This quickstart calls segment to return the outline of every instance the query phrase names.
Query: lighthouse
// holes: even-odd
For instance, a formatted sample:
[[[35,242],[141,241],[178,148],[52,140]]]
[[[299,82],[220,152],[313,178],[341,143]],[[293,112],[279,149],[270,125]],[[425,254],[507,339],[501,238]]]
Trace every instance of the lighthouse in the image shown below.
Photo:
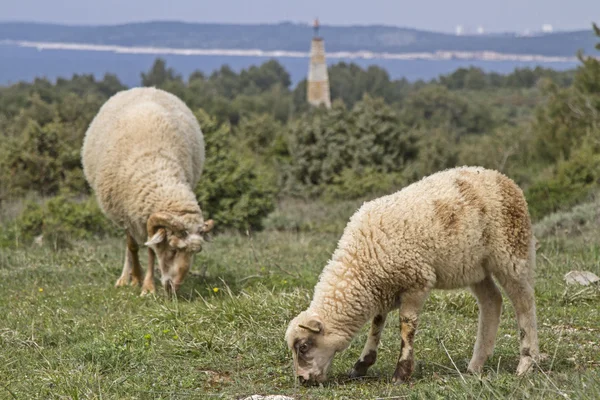
[[[319,106],[322,104],[329,108],[331,107],[330,92],[327,68],[325,57],[325,51],[323,38],[319,36],[319,22],[316,18],[313,25],[314,31],[314,35],[311,44],[307,91],[307,99],[308,103],[314,106]]]

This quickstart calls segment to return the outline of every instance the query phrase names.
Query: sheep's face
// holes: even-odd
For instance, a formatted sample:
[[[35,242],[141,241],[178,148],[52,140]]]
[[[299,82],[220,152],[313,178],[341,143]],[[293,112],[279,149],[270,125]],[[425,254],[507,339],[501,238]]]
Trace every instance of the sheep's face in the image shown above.
[[[317,315],[304,311],[298,315],[295,319],[290,322],[285,337],[287,343],[293,355],[295,374],[302,383],[323,382],[326,380],[328,371],[336,352],[343,350],[345,346],[341,342],[340,337],[327,331],[327,327],[323,323]]]
[[[212,220],[202,221],[200,216],[199,222],[183,224],[187,221],[182,221],[156,229],[146,244],[153,249],[156,255],[161,273],[161,281],[165,289],[168,293],[173,294],[177,291],[187,274],[193,261],[193,256],[202,250],[202,246],[205,241],[205,235],[212,229],[213,225]]]

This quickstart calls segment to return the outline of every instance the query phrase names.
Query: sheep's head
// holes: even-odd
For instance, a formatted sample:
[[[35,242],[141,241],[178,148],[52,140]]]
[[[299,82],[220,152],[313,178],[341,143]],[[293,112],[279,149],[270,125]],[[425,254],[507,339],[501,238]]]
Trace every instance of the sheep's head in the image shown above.
[[[202,246],[206,239],[206,234],[213,228],[214,224],[212,220],[204,221],[201,213],[197,212],[180,214],[158,212],[151,215],[147,222],[148,241],[144,244],[152,248],[156,254],[161,272],[161,282],[168,293],[176,292],[190,269],[194,255],[202,250]]]
[[[290,322],[285,335],[285,339],[293,355],[294,363],[294,370],[295,374],[302,383],[323,382],[326,380],[328,370],[336,353],[343,350],[347,346],[345,340],[333,332],[329,331],[319,316],[308,311],[304,311]]]

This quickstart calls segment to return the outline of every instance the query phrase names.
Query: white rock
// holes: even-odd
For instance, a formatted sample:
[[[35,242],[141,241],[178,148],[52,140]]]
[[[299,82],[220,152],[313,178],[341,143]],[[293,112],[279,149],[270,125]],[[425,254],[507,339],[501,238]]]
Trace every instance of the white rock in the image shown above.
[[[286,396],[280,395],[269,395],[265,396],[259,395],[258,394],[246,398],[242,400],[295,400],[293,399],[295,398]]]
[[[43,244],[43,234],[40,235],[34,238],[34,244],[36,244],[38,246],[42,246]]]
[[[579,271],[575,270],[569,272],[565,274],[564,279],[567,284],[577,284],[586,286],[600,281],[600,278],[593,273],[588,271]]]

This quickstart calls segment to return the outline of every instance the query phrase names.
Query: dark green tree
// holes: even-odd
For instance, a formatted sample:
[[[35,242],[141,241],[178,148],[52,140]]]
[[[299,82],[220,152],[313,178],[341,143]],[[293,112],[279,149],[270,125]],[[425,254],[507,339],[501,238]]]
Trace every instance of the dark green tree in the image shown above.
[[[415,128],[422,128],[426,129],[440,127],[446,128],[461,134],[480,134],[489,133],[494,127],[494,121],[489,110],[470,102],[456,93],[450,92],[446,87],[438,85],[431,85],[410,94],[404,103],[402,109],[402,120],[408,125]]]
[[[142,86],[149,87],[153,86],[160,87],[166,83],[170,81],[182,81],[181,76],[176,74],[172,68],[167,69],[165,60],[161,58],[157,58],[153,64],[150,70],[146,73],[142,73],[141,76]]]

